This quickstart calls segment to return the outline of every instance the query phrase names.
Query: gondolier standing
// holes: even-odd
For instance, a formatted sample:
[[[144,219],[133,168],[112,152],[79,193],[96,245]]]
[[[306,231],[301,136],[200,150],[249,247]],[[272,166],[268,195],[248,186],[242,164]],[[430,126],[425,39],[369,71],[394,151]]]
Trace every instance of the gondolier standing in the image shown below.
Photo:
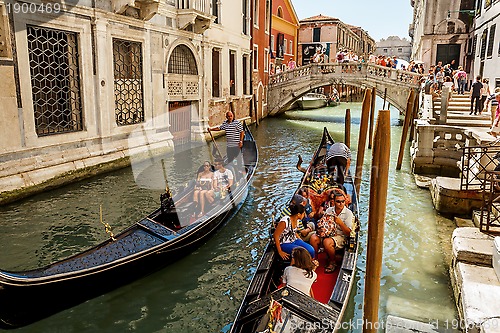
[[[209,131],[218,131],[223,130],[226,132],[227,152],[227,163],[229,163],[236,159],[238,169],[241,173],[245,173],[244,172],[241,161],[239,155],[243,146],[244,131],[241,123],[235,119],[234,115],[232,111],[228,111],[226,114],[226,119],[220,126],[216,127],[208,128]]]
[[[344,185],[344,180],[347,175],[350,166],[351,160],[351,151],[344,143],[338,142],[332,145],[329,149],[326,157],[326,161],[329,173],[333,173],[334,169],[337,168],[337,182]]]

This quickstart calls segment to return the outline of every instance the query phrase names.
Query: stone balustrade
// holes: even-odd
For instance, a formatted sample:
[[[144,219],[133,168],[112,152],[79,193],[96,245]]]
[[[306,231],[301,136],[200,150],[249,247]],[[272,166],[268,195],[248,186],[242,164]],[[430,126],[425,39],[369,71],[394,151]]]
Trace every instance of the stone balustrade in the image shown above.
[[[465,146],[467,138],[464,128],[444,125],[436,125],[430,124],[425,120],[416,120],[414,141],[411,148],[412,164],[413,171],[418,174],[433,174],[458,176],[460,172],[458,163],[462,157],[462,151],[459,149]]]

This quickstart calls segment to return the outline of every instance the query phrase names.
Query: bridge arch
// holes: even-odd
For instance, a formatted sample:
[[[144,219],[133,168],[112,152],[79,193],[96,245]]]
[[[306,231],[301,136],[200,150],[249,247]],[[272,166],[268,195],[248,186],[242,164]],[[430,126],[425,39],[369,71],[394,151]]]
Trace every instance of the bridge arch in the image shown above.
[[[385,67],[372,64],[362,63],[330,63],[326,64],[311,64],[275,75],[270,78],[268,104],[269,115],[274,116],[283,112],[297,99],[311,90],[331,84],[344,84],[369,89],[375,88],[376,92],[378,96],[384,96],[387,88],[386,99],[394,106],[403,113],[405,113],[407,99],[411,90],[419,90],[422,75],[415,73]]]

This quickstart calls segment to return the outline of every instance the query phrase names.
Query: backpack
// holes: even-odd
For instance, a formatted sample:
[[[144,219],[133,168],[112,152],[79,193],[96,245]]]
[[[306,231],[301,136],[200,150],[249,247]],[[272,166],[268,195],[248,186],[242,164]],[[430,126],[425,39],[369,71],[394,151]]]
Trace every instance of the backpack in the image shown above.
[[[465,79],[466,77],[466,73],[464,71],[460,71],[458,74],[458,79]]]

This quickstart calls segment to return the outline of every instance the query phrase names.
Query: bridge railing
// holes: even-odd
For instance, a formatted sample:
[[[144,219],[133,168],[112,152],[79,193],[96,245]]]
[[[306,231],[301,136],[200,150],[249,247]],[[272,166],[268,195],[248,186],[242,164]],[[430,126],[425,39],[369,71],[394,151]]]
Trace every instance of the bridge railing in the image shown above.
[[[352,76],[377,80],[383,78],[403,84],[413,86],[416,88],[420,87],[421,74],[381,66],[370,63],[350,62],[346,63],[331,63],[319,64],[315,63],[282,72],[271,76],[269,84],[272,87],[298,78],[311,76],[317,74],[333,74],[340,77],[345,77]]]

